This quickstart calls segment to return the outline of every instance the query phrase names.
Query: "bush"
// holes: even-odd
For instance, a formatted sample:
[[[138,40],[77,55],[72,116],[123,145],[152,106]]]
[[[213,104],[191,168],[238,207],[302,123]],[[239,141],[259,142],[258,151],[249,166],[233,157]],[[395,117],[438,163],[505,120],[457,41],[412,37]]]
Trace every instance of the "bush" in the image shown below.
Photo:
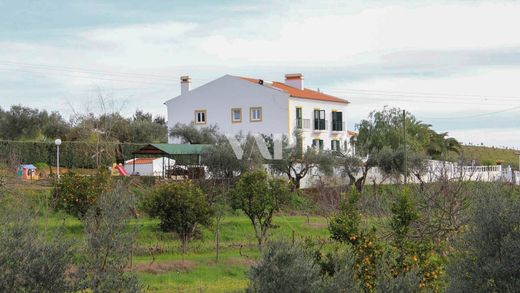
[[[33,165],[40,171],[40,172],[44,170],[48,170],[49,166],[47,163],[43,162],[38,162]]]
[[[213,212],[204,194],[201,189],[188,180],[183,182],[165,184],[156,188],[148,202],[147,207],[150,216],[159,218],[161,230],[167,232],[175,232],[181,240],[183,245],[183,252],[186,252],[186,246],[189,240],[193,237],[198,225],[209,226],[211,223]]]
[[[135,200],[132,194],[126,191],[123,185],[120,183],[112,190],[104,193],[100,196],[95,205],[88,212],[84,218],[86,242],[80,258],[79,270],[76,276],[79,281],[79,289],[84,290],[90,289],[94,292],[139,292],[143,291],[136,275],[125,271],[131,261],[132,251],[136,230],[130,227],[130,221],[132,217],[132,212],[135,208]]]
[[[251,268],[248,274],[251,282],[248,291],[253,292],[308,292],[310,293],[319,292],[321,284],[320,266],[316,263],[312,254],[298,245],[293,245],[282,242],[273,242],[268,245],[264,251],[258,263]]]
[[[353,189],[348,194],[348,198],[341,201],[340,206],[340,212],[338,213],[330,220],[328,228],[331,234],[331,238],[337,241],[349,243],[354,245],[358,243],[361,235],[359,229],[361,218],[357,205],[360,197],[360,193]]]
[[[5,202],[1,202],[4,209],[0,214],[0,292],[74,292],[74,285],[67,272],[73,261],[74,253],[71,242],[63,240],[61,233],[47,235],[42,232],[35,219],[33,211],[17,202],[13,205],[5,206]]]
[[[83,217],[91,207],[95,206],[96,203],[101,194],[109,189],[111,185],[111,177],[108,170],[100,169],[97,174],[91,176],[87,176],[70,173],[65,174],[57,181],[55,183],[53,191],[53,202],[56,209],[63,210],[68,213],[79,218]]]
[[[520,287],[520,229],[520,203],[518,199],[518,192],[512,192],[511,188],[493,184],[493,185],[481,188],[476,192],[471,222],[468,230],[457,245],[458,253],[448,265],[447,272],[449,279],[449,292],[517,292]]]
[[[250,281],[248,292],[343,292],[347,293],[354,292],[418,292],[421,287],[421,273],[415,268],[403,273],[396,273],[396,256],[390,250],[381,254],[375,259],[368,259],[370,254],[361,255],[358,248],[348,245],[343,247],[337,246],[333,247],[332,251],[325,255],[321,252],[312,249],[312,245],[292,244],[284,242],[271,242],[265,248],[257,264],[252,266],[248,274]],[[373,267],[360,265],[360,259],[364,262],[373,262]],[[367,243],[360,245],[366,247]]]

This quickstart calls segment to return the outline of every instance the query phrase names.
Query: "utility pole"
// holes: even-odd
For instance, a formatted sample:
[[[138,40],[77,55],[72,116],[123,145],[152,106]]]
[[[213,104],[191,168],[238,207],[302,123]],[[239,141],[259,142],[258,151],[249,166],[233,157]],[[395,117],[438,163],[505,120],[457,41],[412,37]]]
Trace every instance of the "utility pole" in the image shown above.
[[[406,113],[404,109],[403,112],[403,132],[404,150],[404,183],[406,186],[407,182],[407,178],[408,174],[407,169],[407,152],[406,133]]]

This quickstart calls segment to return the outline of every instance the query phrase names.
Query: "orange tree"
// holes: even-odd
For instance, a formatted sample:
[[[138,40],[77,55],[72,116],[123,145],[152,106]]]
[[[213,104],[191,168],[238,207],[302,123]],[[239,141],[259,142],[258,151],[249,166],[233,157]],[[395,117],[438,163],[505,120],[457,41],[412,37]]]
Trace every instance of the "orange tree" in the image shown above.
[[[95,175],[89,176],[76,174],[71,172],[63,175],[60,179],[55,182],[52,194],[54,206],[56,209],[64,211],[71,215],[81,218],[85,215],[88,210],[95,205],[97,200],[103,192],[109,190],[111,183],[111,178],[107,169],[100,169]]]
[[[182,242],[183,253],[186,253],[187,244],[197,230],[198,225],[207,226],[211,224],[214,212],[207,200],[206,196],[201,189],[190,181],[184,181],[184,182],[164,184],[156,188],[151,197],[146,204],[146,207],[150,216],[160,219],[160,227],[163,232],[173,232],[177,234]]]
[[[271,227],[273,216],[288,199],[290,192],[290,188],[286,181],[281,179],[271,178],[263,171],[256,171],[254,172],[245,173],[230,191],[231,206],[236,210],[242,210],[252,223],[259,246],[260,248],[264,244],[268,237],[268,232]]]

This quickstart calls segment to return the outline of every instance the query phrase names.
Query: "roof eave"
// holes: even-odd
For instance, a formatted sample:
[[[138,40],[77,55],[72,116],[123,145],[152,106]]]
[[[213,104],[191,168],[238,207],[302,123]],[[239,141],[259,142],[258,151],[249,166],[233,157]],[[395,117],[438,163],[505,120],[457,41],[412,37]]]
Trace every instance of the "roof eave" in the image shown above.
[[[326,102],[339,103],[346,104],[350,104],[351,102],[344,100],[340,98],[334,97],[333,98],[341,100],[342,101],[331,101],[319,99],[306,97],[302,97],[298,96],[290,95],[291,97],[301,99],[312,100]]]

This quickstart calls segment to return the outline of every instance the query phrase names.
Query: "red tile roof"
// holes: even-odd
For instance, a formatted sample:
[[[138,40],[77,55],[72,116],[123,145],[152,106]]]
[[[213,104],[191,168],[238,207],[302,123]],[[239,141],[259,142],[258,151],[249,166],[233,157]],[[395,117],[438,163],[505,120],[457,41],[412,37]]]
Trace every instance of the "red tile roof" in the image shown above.
[[[136,157],[135,162],[136,165],[141,164],[150,164],[157,158],[137,158]],[[125,162],[125,164],[134,164],[133,159]]]
[[[349,104],[350,103],[346,100],[306,88],[300,89],[290,86],[280,82],[274,82],[268,84],[271,86],[286,92],[291,96],[297,98],[317,100],[332,102]],[[258,84],[259,79],[250,78],[244,77],[239,77],[245,80]]]

